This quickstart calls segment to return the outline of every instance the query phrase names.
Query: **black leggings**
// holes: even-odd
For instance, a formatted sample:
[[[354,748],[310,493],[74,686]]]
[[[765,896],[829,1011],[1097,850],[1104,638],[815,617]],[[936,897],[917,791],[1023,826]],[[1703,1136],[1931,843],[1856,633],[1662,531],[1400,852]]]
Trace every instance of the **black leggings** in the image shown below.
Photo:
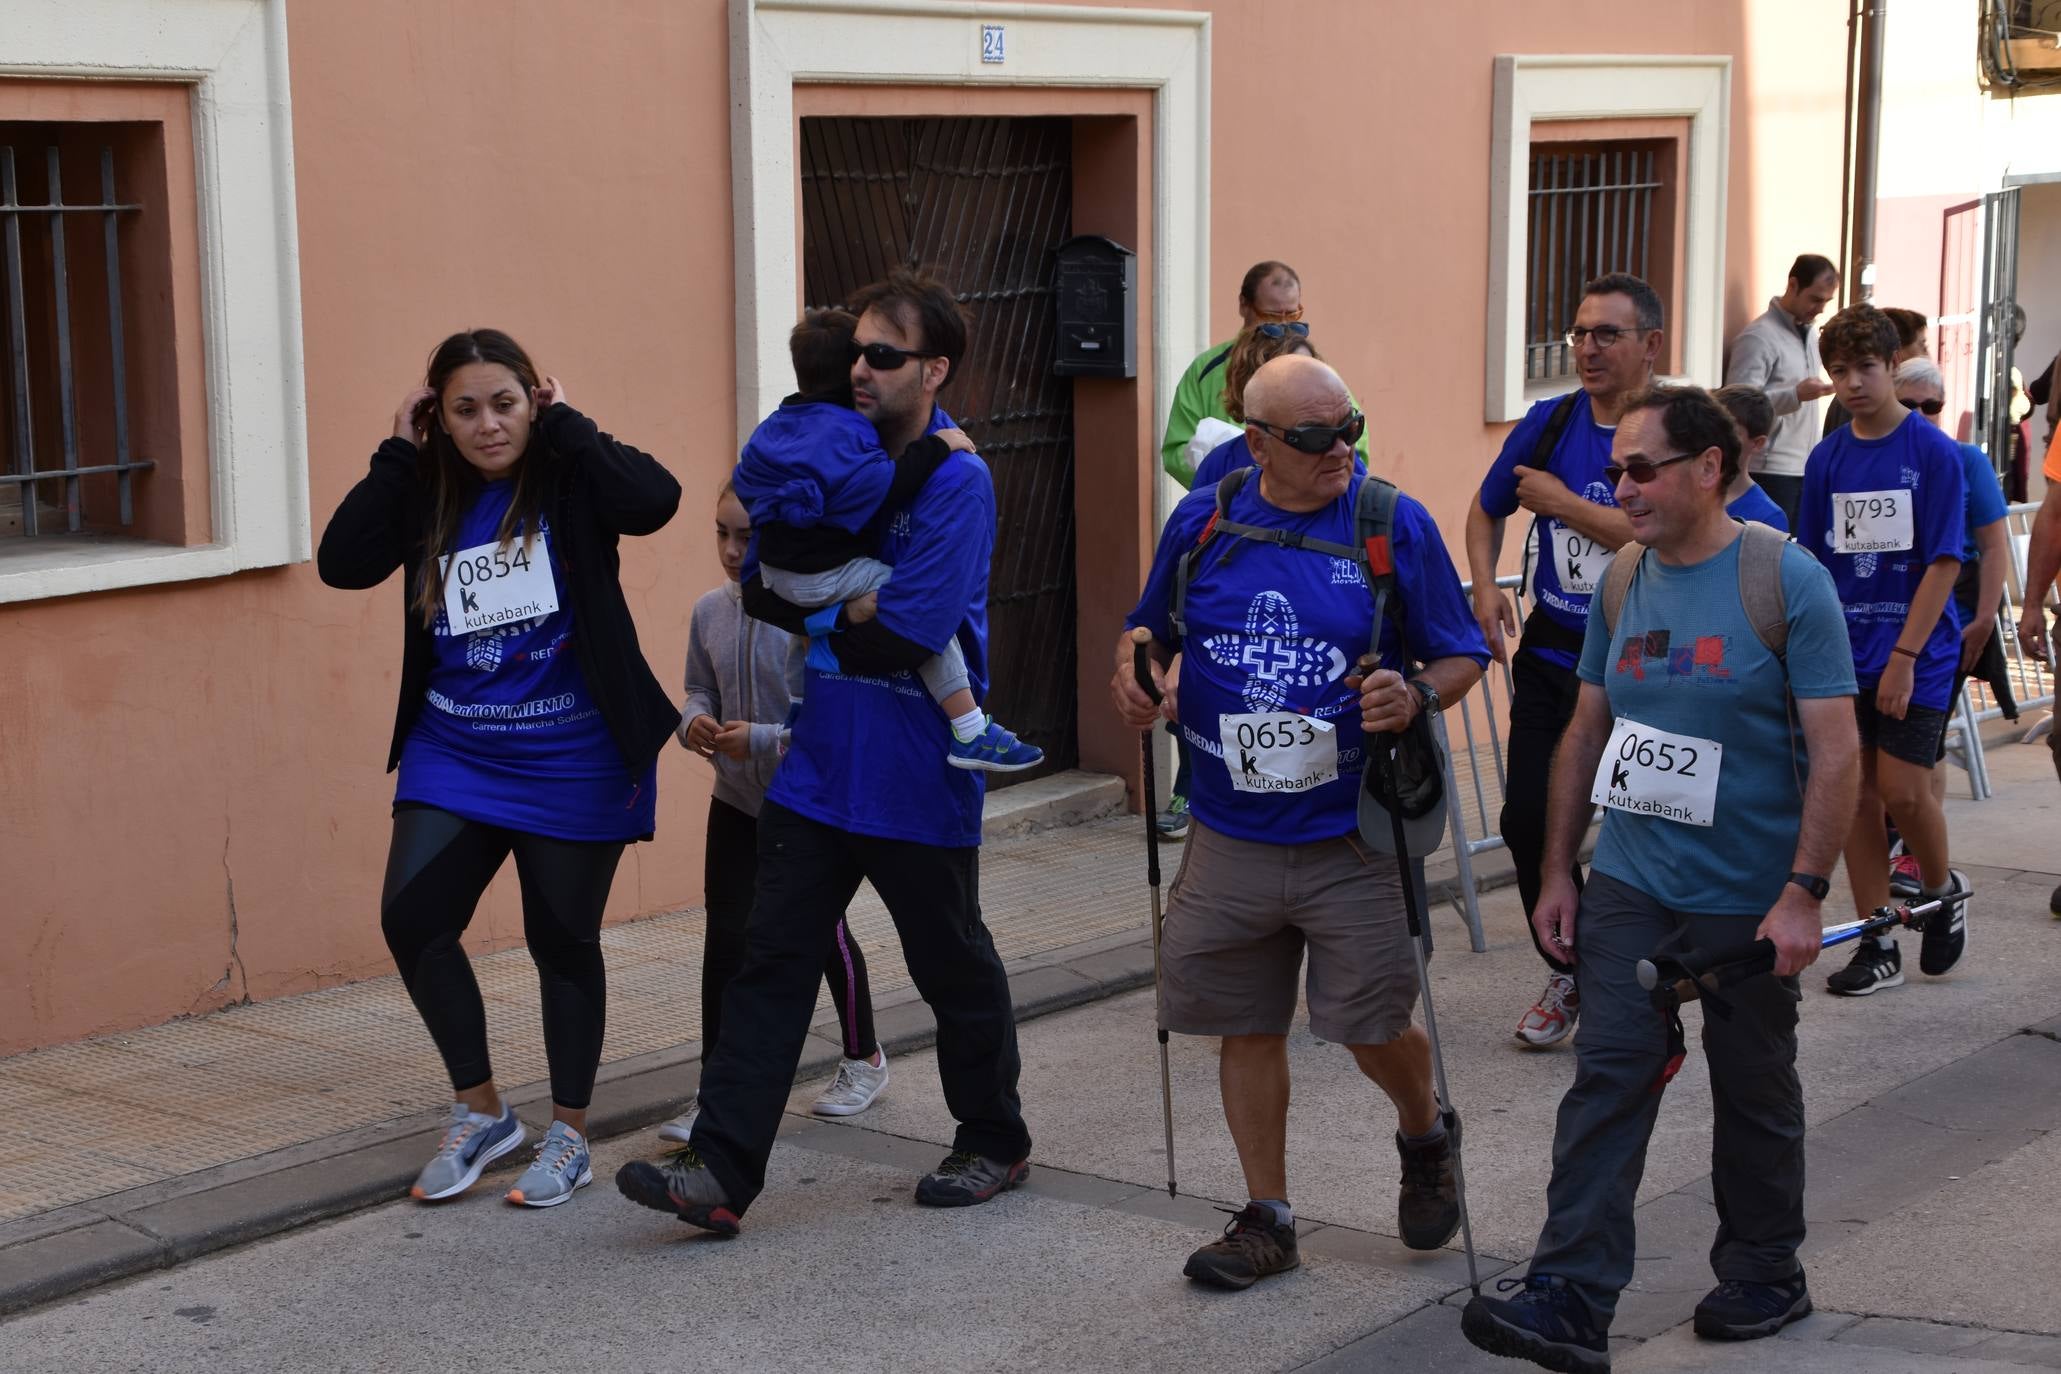
[[[706,1065],[716,1045],[721,1024],[725,990],[743,965],[758,873],[757,821],[754,817],[714,797],[709,810],[705,864],[705,896],[707,919],[702,968],[702,1062]],[[845,1058],[870,1059],[877,1049],[865,959],[844,918],[839,917],[823,969],[837,1011]]]
[[[1549,777],[1554,753],[1574,712],[1580,684],[1575,670],[1550,663],[1534,652],[1521,649],[1513,656],[1505,792],[1499,827],[1515,867],[1527,932],[1541,958],[1557,973],[1573,973],[1573,963],[1546,950],[1530,920],[1541,894]],[[1581,889],[1583,878],[1578,861],[1571,872],[1577,890]],[[1533,620],[1544,620],[1544,612],[1535,612]]]
[[[492,1080],[482,996],[460,941],[483,892],[512,850],[522,894],[525,938],[538,970],[546,1051],[554,1104],[574,1111],[588,1107],[600,1059],[605,1022],[605,968],[598,936],[604,907],[625,842],[567,841],[481,824],[437,808],[407,804],[396,808],[382,904],[381,927],[408,991],[444,1059],[454,1090],[464,1091]]]

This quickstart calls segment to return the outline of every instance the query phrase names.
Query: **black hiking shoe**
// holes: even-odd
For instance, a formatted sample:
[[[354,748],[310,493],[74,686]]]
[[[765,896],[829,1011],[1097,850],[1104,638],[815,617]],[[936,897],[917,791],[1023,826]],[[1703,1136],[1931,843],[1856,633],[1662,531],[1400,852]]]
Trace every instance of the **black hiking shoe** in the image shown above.
[[[936,1207],[960,1207],[981,1204],[1020,1184],[1028,1177],[1027,1159],[1009,1163],[990,1159],[971,1151],[954,1151],[941,1162],[937,1169],[920,1179],[914,1197],[919,1204]]]
[[[1702,1299],[1694,1310],[1694,1330],[1699,1336],[1721,1340],[1749,1340],[1773,1335],[1782,1327],[1809,1314],[1814,1309],[1802,1271],[1780,1284],[1726,1279]]]
[[[1221,1238],[1204,1245],[1190,1255],[1183,1270],[1185,1276],[1203,1284],[1233,1290],[1244,1290],[1261,1278],[1299,1267],[1299,1254],[1294,1226],[1277,1224],[1270,1208],[1251,1205],[1234,1213]]]
[[[620,1167],[615,1179],[619,1190],[626,1198],[648,1208],[671,1213],[694,1225],[723,1236],[739,1235],[741,1220],[718,1182],[691,1145],[669,1152],[658,1165],[636,1159]]]
[[[1448,1242],[1459,1228],[1461,1218],[1455,1165],[1460,1144],[1461,1123],[1456,1112],[1448,1108],[1443,1114],[1446,1130],[1443,1138],[1422,1146],[1410,1146],[1398,1132],[1396,1142],[1403,1166],[1398,1203],[1399,1235],[1407,1247],[1418,1250],[1434,1250]]]
[[[1463,1309],[1462,1332],[1475,1347],[1494,1355],[1529,1361],[1560,1374],[1606,1374],[1610,1367],[1606,1330],[1598,1327],[1586,1303],[1558,1276],[1534,1273],[1522,1280],[1504,1279],[1497,1282],[1498,1292],[1522,1286],[1522,1291],[1508,1299],[1476,1295]]]

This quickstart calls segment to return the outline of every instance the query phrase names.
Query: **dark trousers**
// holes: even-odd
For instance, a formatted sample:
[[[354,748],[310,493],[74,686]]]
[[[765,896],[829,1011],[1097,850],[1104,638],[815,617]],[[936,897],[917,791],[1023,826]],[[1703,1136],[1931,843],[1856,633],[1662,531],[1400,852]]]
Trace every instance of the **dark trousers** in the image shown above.
[[[708,820],[704,870],[707,919],[701,973],[702,1017],[702,1064],[707,1065],[719,1037],[726,989],[745,961],[748,928],[758,875],[757,820],[743,811],[712,796]],[[845,1057],[869,1060],[878,1049],[865,958],[841,914],[823,970],[838,1016]]]
[[[598,936],[604,908],[624,843],[559,840],[485,825],[434,807],[405,804],[396,810],[382,901],[381,928],[405,985],[444,1060],[455,1091],[481,1086],[492,1078],[483,1000],[461,940],[482,894],[511,851],[515,857],[522,899],[525,939],[538,971],[545,1042],[554,1104],[571,1109],[587,1108],[601,1058],[606,1009],[605,966]]]
[[[1548,1218],[1531,1261],[1531,1272],[1560,1275],[1582,1295],[1606,1328],[1635,1262],[1634,1204],[1662,1094],[1655,1087],[1668,1056],[1665,1020],[1636,980],[1636,962],[1671,940],[1681,949],[1737,945],[1759,924],[1755,916],[1702,916],[1666,908],[1644,893],[1606,875],[1594,874],[1583,894],[1578,919],[1577,974],[1582,1006],[1576,1079],[1561,1102],[1555,1130]],[[1713,1094],[1712,1177],[1718,1229],[1709,1257],[1717,1279],[1780,1283],[1798,1273],[1796,1253],[1804,1237],[1805,1122],[1797,1070],[1798,979],[1749,978],[1725,993],[1734,1013],[1726,1019],[1704,1010],[1702,1038]]]
[[[763,1190],[765,1170],[803,1048],[817,985],[834,929],[862,880],[871,882],[893,918],[912,981],[938,1020],[937,1065],[946,1103],[959,1123],[953,1148],[1012,1162],[1027,1157],[1031,1142],[1020,1111],[1018,1046],[1008,979],[979,913],[977,848],[950,848],[851,834],[767,802],[758,820],[759,876],[744,965],[727,989],[724,1034],[703,1070],[693,1143],[739,1213]]]
[[[1792,476],[1768,473],[1755,473],[1753,479],[1783,512],[1792,532],[1796,531],[1804,478],[1800,475]]]
[[[1520,896],[1528,919],[1536,907],[1542,886],[1541,872],[1546,832],[1546,813],[1552,758],[1576,706],[1580,683],[1575,671],[1546,661],[1539,653],[1521,647],[1513,659],[1504,805],[1500,817],[1500,830],[1514,863]],[[1572,973],[1572,964],[1548,952],[1527,918],[1526,928],[1540,957],[1556,972]],[[1578,864],[1572,874],[1578,889],[1583,881]]]

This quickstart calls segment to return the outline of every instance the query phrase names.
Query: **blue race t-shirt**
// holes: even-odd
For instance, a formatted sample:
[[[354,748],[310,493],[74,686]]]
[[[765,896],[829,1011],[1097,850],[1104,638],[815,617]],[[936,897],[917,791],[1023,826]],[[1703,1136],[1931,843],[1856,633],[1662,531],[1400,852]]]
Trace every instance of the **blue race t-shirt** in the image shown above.
[[[1648,553],[1620,609],[1615,641],[1605,630],[1600,604],[1591,611],[1577,672],[1582,681],[1604,687],[1613,717],[1722,746],[1691,766],[1718,768],[1712,826],[1606,807],[1592,866],[1678,910],[1760,917],[1774,904],[1793,866],[1807,765],[1802,735],[1792,727],[1781,662],[1761,641],[1744,612],[1738,588],[1741,539],[1695,566],[1671,566]],[[1853,696],[1857,689],[1842,610],[1829,574],[1798,546],[1784,546],[1781,574],[1788,628],[1788,687],[1799,698]]]
[[[1202,461],[1190,483],[1190,490],[1214,489],[1225,475],[1234,470],[1257,466],[1243,431],[1238,435],[1213,449]],[[1354,459],[1354,475],[1364,475],[1366,468],[1364,458],[1355,450]]]
[[[1727,514],[1735,519],[1752,521],[1765,524],[1786,534],[1790,532],[1788,519],[1781,509],[1757,483],[1749,485],[1746,491],[1727,505]]]
[[[854,833],[948,847],[971,847],[980,844],[984,787],[982,774],[948,765],[949,722],[913,671],[881,676],[821,672],[812,666],[805,673],[804,698],[789,749],[768,791],[769,800],[811,819]],[[881,625],[918,644],[940,649],[955,637],[964,653],[972,694],[982,701],[988,684],[986,602],[996,519],[992,479],[984,463],[972,453],[954,453],[938,468],[908,507],[892,514],[876,555],[895,570],[876,596]],[[940,410],[933,413],[929,433],[951,426],[951,420]],[[755,545],[743,572],[748,580],[756,566]]]
[[[789,398],[755,428],[743,448],[732,476],[734,490],[756,525],[777,522],[803,529],[825,523],[853,534],[865,526],[883,501],[894,474],[893,462],[880,443],[872,423],[850,407],[828,402]]]
[[[514,580],[547,576],[558,607],[548,613],[454,634],[446,608],[440,607],[432,628],[433,656],[424,706],[402,749],[395,800],[431,805],[478,822],[560,839],[596,841],[629,840],[651,835],[655,819],[656,763],[634,779],[585,683],[573,649],[577,628],[553,532],[545,520],[527,550],[520,536],[504,550],[494,543],[516,483],[504,480],[485,484],[460,518],[453,547],[475,564]],[[455,560],[447,580],[463,597],[482,595],[468,589]]]
[[[1880,439],[1860,439],[1848,425],[1823,439],[1809,455],[1798,512],[1797,541],[1829,569],[1845,610],[1857,677],[1862,689],[1874,690],[1908,617],[1911,600],[1932,561],[1960,558],[1966,534],[1964,463],[1957,444],[1936,427],[1909,412],[1895,430]],[[1931,709],[1946,710],[1959,653],[1959,615],[1950,596],[1914,667],[1912,702]]]
[[[1965,486],[1965,539],[1962,555],[1963,562],[1977,561],[1980,553],[1976,538],[1977,531],[2007,517],[2007,506],[1996,472],[1980,448],[1970,444],[1962,443],[1957,445],[1961,453]]]
[[[1542,610],[1552,622],[1577,635],[1583,630],[1593,592],[1600,587],[1612,550],[1601,548],[1558,520],[1539,518],[1533,524],[1539,545],[1531,560],[1530,589],[1534,614]],[[1595,504],[1615,508],[1614,488],[1601,471],[1608,464],[1615,430],[1595,422],[1587,392],[1579,392],[1560,438],[1545,467],[1572,492]],[[1519,510],[1517,466],[1535,466],[1534,452],[1560,397],[1538,401],[1510,433],[1479,490],[1479,506],[1491,517],[1506,519]],[[1574,666],[1574,654],[1557,649],[1536,647],[1532,651],[1563,668]]]
[[[1181,733],[1194,752],[1189,806],[1197,820],[1222,834],[1263,843],[1296,844],[1337,838],[1355,830],[1364,752],[1358,695],[1343,682],[1372,639],[1373,599],[1357,561],[1217,533],[1205,551],[1185,594],[1186,642],[1174,635],[1170,616],[1176,569],[1216,510],[1216,491],[1197,487],[1175,508],[1164,529],[1143,594],[1125,624],[1150,628],[1156,639],[1183,652],[1178,698]],[[1421,504],[1404,494],[1397,499],[1391,543],[1407,632],[1400,645],[1392,617],[1381,629],[1381,666],[1402,671],[1407,657],[1417,662],[1462,655],[1486,665],[1488,650],[1436,526]],[[1334,728],[1336,777],[1298,790],[1241,790],[1225,760],[1226,718],[1285,711]],[[1247,479],[1228,507],[1230,521],[1293,531],[1349,547],[1356,543],[1357,477],[1337,500],[1312,513],[1287,513],[1264,501],[1257,477]],[[1233,751],[1243,752],[1232,720]]]

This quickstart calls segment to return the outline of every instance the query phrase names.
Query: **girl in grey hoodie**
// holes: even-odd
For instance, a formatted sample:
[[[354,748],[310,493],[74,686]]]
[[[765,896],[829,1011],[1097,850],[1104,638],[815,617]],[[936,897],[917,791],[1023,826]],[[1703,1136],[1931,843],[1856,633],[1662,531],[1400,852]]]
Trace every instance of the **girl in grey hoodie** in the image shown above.
[[[704,594],[693,607],[686,661],[686,701],[677,735],[684,747],[713,763],[716,773],[708,821],[704,871],[707,920],[702,967],[702,1057],[705,1064],[719,1036],[724,989],[743,963],[757,871],[756,820],[785,746],[785,724],[793,704],[787,682],[788,634],[744,614],[739,583],[751,533],[748,516],[726,479],[718,490],[715,536],[727,583]],[[843,1039],[843,1058],[832,1082],[812,1106],[816,1115],[843,1116],[864,1111],[888,1082],[887,1062],[874,1034],[870,991],[863,954],[841,918],[825,968]],[[661,1138],[687,1143],[699,1104],[690,1104],[686,1112],[660,1128]]]

